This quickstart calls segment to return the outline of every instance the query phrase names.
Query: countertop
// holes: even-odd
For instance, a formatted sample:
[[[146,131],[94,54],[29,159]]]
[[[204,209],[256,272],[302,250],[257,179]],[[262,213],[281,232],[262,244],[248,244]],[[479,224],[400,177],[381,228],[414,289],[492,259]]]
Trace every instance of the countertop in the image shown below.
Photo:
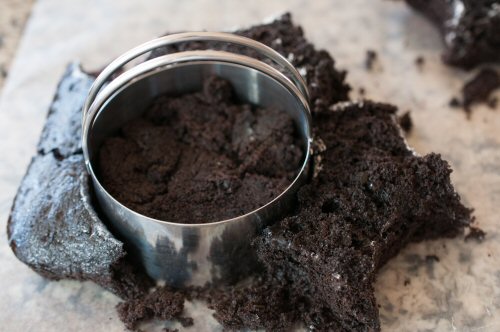
[[[58,80],[69,62],[78,58],[86,69],[97,69],[127,49],[167,31],[192,30],[228,30],[238,26],[249,26],[286,11],[292,11],[295,22],[302,25],[308,38],[319,48],[326,48],[337,61],[338,66],[349,71],[347,79],[353,88],[352,98],[359,97],[359,88],[365,88],[367,98],[397,104],[401,111],[411,111],[415,127],[408,139],[410,145],[420,154],[439,152],[455,169],[451,179],[466,205],[474,208],[478,225],[488,233],[482,244],[460,238],[439,240],[410,245],[382,269],[375,287],[380,310],[383,331],[500,331],[500,251],[499,228],[500,218],[500,109],[491,110],[484,106],[477,106],[469,120],[462,111],[448,107],[449,100],[458,93],[463,82],[474,74],[447,67],[440,60],[442,44],[438,33],[425,19],[414,13],[401,1],[363,0],[293,0],[289,1],[267,0],[240,2],[228,0],[200,0],[186,1],[40,0],[35,5],[0,98],[0,239],[0,257],[2,264],[0,271],[0,331],[124,331],[113,307],[119,301],[117,297],[89,282],[62,281],[56,282],[43,279],[17,260],[7,245],[5,227],[12,199],[32,155]],[[208,311],[196,311],[194,331],[220,330],[209,317],[206,321],[199,318],[209,316]],[[365,54],[369,48],[379,53],[374,68],[370,73],[365,68]],[[420,55],[426,60],[422,67],[415,66],[415,61]],[[438,260],[425,257],[436,256]]]

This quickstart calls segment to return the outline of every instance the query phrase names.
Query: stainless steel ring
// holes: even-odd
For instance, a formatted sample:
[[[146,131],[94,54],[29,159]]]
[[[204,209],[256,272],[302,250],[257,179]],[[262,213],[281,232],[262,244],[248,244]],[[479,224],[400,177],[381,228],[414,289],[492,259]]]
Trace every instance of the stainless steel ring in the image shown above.
[[[250,242],[263,227],[286,211],[294,201],[295,193],[307,177],[311,143],[311,117],[307,96],[302,90],[306,87],[290,79],[279,70],[261,61],[244,55],[212,50],[178,52],[151,59],[125,71],[103,87],[106,82],[126,59],[141,52],[128,52],[110,65],[97,80],[89,94],[83,112],[82,145],[87,169],[92,179],[97,199],[110,222],[110,227],[129,244],[131,249],[141,260],[148,274],[154,278],[164,280],[169,284],[177,286],[192,284],[203,285],[207,283],[232,282],[250,272],[255,261]],[[101,142],[128,121],[140,115],[144,111],[145,100],[152,99],[159,95],[172,92],[179,93],[194,91],[199,88],[204,78],[215,74],[230,81],[237,95],[241,101],[267,107],[280,107],[291,115],[295,122],[303,142],[304,159],[295,179],[280,195],[265,205],[244,215],[226,220],[201,224],[182,224],[150,218],[131,210],[112,197],[101,184],[93,167]],[[191,41],[194,35],[188,33],[185,40]],[[216,38],[229,35],[215,33]],[[210,40],[211,33],[202,33]],[[174,40],[180,43],[179,35]]]
[[[91,104],[99,91],[112,76],[114,74],[128,63],[142,55],[158,48],[176,44],[198,41],[211,42],[220,42],[229,43],[250,48],[265,56],[280,66],[282,66],[284,70],[288,71],[294,84],[298,87],[307,100],[309,100],[309,96],[306,83],[303,78],[294,66],[289,61],[276,51],[269,47],[252,39],[228,33],[218,32],[186,32],[169,35],[151,40],[136,47],[123,54],[108,65],[100,74],[92,85],[83,109],[83,115],[89,109]]]

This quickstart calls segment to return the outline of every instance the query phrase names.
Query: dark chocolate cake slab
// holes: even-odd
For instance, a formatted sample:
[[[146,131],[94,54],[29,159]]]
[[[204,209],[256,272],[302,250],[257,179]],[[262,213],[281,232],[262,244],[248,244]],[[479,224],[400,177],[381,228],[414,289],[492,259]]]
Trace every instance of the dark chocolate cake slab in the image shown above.
[[[94,78],[82,72],[77,65],[73,63],[67,70],[59,85],[38,145],[39,151],[33,158],[16,196],[8,223],[9,244],[18,258],[37,272],[46,277],[57,280],[64,278],[82,280],[91,280],[125,298],[136,296],[147,289],[150,284],[148,278],[136,272],[136,268],[129,264],[126,252],[123,247],[123,243],[116,239],[106,227],[95,210],[89,187],[89,180],[80,147],[81,108],[89,88]]]
[[[444,61],[450,64],[467,69],[474,67],[482,63],[500,61],[500,0],[406,0],[408,4],[425,15],[437,25],[441,31],[445,42],[446,50],[443,56]]]

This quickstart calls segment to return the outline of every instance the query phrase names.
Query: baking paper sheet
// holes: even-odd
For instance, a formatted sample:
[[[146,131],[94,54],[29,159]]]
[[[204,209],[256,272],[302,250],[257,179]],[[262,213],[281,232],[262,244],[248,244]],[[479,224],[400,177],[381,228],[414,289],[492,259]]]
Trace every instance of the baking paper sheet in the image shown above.
[[[418,153],[439,152],[454,167],[453,182],[467,205],[474,207],[478,225],[488,233],[484,243],[464,242],[462,238],[435,241],[411,245],[382,269],[376,284],[376,292],[384,331],[500,331],[500,241],[498,229],[500,222],[500,109],[493,111],[485,107],[476,107],[470,120],[459,110],[448,108],[450,97],[457,94],[464,80],[472,75],[443,65],[440,60],[442,45],[436,30],[425,20],[406,7],[403,2],[375,0],[258,1],[204,0],[185,1],[39,0],[35,7],[0,100],[0,261],[0,331],[123,331],[124,327],[117,317],[114,306],[120,299],[93,284],[70,281],[51,282],[43,279],[17,260],[7,245],[5,227],[12,199],[32,155],[57,83],[67,63],[78,58],[86,69],[97,69],[127,49],[167,31],[192,30],[224,30],[258,23],[271,16],[290,10],[295,21],[303,26],[307,37],[319,48],[325,48],[336,58],[338,67],[349,70],[348,81],[353,87],[352,97],[358,97],[358,89],[363,87],[371,99],[397,104],[402,111],[410,110],[416,126],[408,140]],[[220,331],[209,312],[197,304],[187,304],[195,319],[194,331]],[[378,59],[372,72],[367,72],[364,66],[366,49],[377,50]],[[426,62],[421,70],[415,64],[416,56],[423,56]],[[424,259],[428,255],[437,255],[439,262]]]

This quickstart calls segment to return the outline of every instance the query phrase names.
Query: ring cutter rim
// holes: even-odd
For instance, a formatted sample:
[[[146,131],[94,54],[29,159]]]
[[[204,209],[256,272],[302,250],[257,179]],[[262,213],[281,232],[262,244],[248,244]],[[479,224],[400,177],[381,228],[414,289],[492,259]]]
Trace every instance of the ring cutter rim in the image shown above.
[[[190,228],[197,228],[210,225],[215,225],[234,222],[255,215],[276,203],[292,189],[296,186],[306,171],[311,154],[312,137],[311,128],[311,113],[309,105],[309,97],[304,79],[296,69],[281,55],[273,49],[251,39],[227,33],[197,32],[190,32],[165,36],[145,43],[127,52],[109,64],[96,79],[89,92],[82,111],[82,146],[86,168],[92,177],[99,190],[104,193],[116,205],[137,217],[153,222],[168,225]],[[306,136],[303,162],[292,182],[277,196],[265,204],[249,212],[232,218],[211,222],[190,224],[180,223],[152,218],[132,210],[113,197],[102,185],[94,171],[89,157],[88,138],[94,121],[109,99],[118,94],[136,81],[162,70],[167,70],[172,67],[199,63],[203,62],[224,63],[254,69],[271,78],[290,92],[297,100],[306,114]],[[284,73],[264,62],[248,56],[223,51],[205,50],[178,52],[157,57],[146,61],[122,73],[107,84],[108,80],[120,69],[129,62],[142,55],[159,47],[193,41],[213,41],[230,43],[251,48],[266,56],[278,64],[290,74],[292,78],[287,77]]]

